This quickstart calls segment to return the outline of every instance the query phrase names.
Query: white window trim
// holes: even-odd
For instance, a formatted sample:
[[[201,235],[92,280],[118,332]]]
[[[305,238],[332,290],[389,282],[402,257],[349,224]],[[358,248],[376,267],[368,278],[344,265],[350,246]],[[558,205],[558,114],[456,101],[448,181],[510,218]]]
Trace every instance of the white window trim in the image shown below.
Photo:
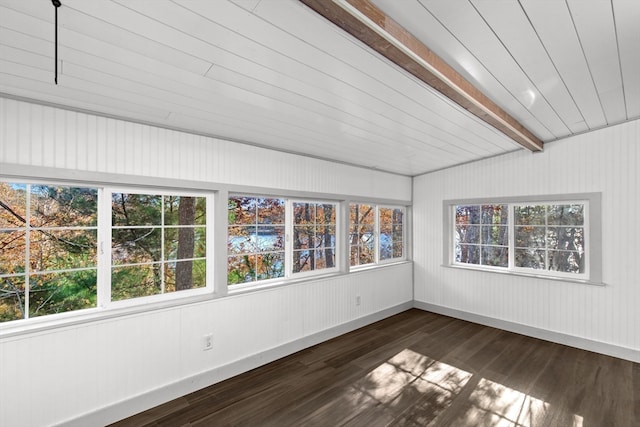
[[[350,217],[350,206],[356,204],[374,206],[374,261],[366,264],[350,265],[350,257],[351,245],[349,240],[351,223],[347,223],[347,232],[345,237],[347,250],[347,264],[349,267],[349,271],[357,271],[364,270],[381,266],[399,263],[407,261],[408,257],[407,230],[407,207],[403,205],[381,204],[363,201],[351,201],[347,206],[347,217]],[[382,260],[380,256],[380,208],[393,209],[401,209],[403,213],[402,232],[402,240],[403,246],[402,257],[393,257]]]
[[[602,285],[602,246],[601,223],[601,193],[582,193],[578,194],[543,195],[524,197],[501,197],[474,199],[443,200],[443,266],[454,268],[545,279],[595,285]],[[585,273],[581,274],[539,270],[514,266],[515,237],[514,211],[513,206],[518,205],[570,204],[573,203],[585,203],[585,255],[587,259],[585,266]],[[509,204],[509,268],[460,263],[455,261],[454,235],[455,219],[454,205],[481,205],[484,204]]]

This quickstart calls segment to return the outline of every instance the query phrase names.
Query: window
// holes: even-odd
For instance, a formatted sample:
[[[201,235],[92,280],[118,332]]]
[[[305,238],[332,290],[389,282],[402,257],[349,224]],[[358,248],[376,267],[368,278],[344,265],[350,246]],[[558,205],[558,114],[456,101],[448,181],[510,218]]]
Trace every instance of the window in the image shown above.
[[[184,295],[192,294],[188,290],[207,289],[206,246],[208,196],[194,194],[110,191],[104,188],[61,185],[0,182],[0,322],[32,318],[54,314],[107,306],[116,302],[179,292]]]
[[[31,318],[51,314],[96,307],[97,303],[97,232],[98,190],[93,188],[0,182],[0,322]]]
[[[350,266],[357,266],[367,265],[403,259],[405,257],[404,216],[405,209],[401,207],[384,207],[368,204],[350,204],[350,211],[349,241],[350,249]]]
[[[182,291],[206,286],[206,198],[186,195],[111,192],[111,262],[110,277],[112,302],[146,296]]]
[[[554,196],[546,200],[541,198],[535,200],[517,199],[496,202],[488,201],[481,203],[445,202],[448,217],[452,218],[450,251],[447,255],[453,265],[476,266],[480,268],[598,282],[601,276],[600,259],[600,222],[599,218],[600,202],[599,194],[591,193],[578,198]]]
[[[231,196],[228,201],[228,234],[227,243],[228,249],[227,276],[229,285],[233,285],[265,280],[289,277],[293,275],[321,271],[325,272],[336,268],[336,222],[337,204],[325,202],[288,200],[277,198],[245,196]]]

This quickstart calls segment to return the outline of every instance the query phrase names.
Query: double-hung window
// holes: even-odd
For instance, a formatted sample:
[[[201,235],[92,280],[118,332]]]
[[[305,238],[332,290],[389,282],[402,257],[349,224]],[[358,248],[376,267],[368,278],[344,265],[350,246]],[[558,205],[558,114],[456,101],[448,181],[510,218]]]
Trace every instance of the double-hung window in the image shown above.
[[[599,194],[590,193],[585,195],[541,197],[530,200],[515,198],[474,202],[445,202],[446,222],[450,237],[446,255],[452,265],[472,267],[483,269],[596,282],[601,281],[600,254],[600,221],[599,217],[600,203]]]
[[[292,200],[281,198],[256,196],[234,195],[228,201],[227,270],[227,284],[236,285],[264,280],[288,278],[298,275],[324,273],[337,270],[336,264],[337,203],[324,201]]]
[[[378,206],[373,204],[351,203],[349,213],[350,220],[349,231],[350,263],[351,267],[369,265],[405,259],[405,227],[404,223],[405,207]]]
[[[211,195],[166,191],[145,191],[59,184],[0,182],[0,322],[24,319],[126,303],[135,304],[169,298],[174,294],[185,296],[211,291],[210,271],[207,267],[207,239]]]

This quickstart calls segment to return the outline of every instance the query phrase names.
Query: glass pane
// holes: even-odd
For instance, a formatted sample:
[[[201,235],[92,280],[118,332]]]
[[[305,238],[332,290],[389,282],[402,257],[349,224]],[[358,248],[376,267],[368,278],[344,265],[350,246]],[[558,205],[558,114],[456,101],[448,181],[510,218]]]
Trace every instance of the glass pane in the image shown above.
[[[481,224],[508,225],[508,205],[483,205],[481,209],[482,213],[481,220]]]
[[[397,208],[393,210],[392,218],[392,222],[395,224],[402,224],[403,222],[404,213],[403,209],[402,209]]]
[[[157,228],[138,228],[134,229],[112,229],[112,264],[119,264],[150,263],[148,262],[160,261],[161,255],[161,229]]]
[[[396,258],[401,258],[403,255],[403,244],[402,240],[394,240],[393,245],[393,257]]]
[[[476,245],[472,245],[458,244],[455,248],[455,261],[460,263],[475,264],[480,265],[480,247]]]
[[[26,240],[24,231],[0,231],[0,274],[6,274],[23,273],[25,269]]]
[[[481,231],[480,226],[464,225],[457,225],[456,228],[456,232],[454,237],[455,243],[471,243],[480,244],[480,233]]]
[[[259,198],[257,201],[257,220],[258,224],[284,224],[285,220],[285,203],[284,199],[266,198]]]
[[[393,252],[392,241],[392,237],[390,233],[380,233],[380,252],[379,256],[381,260],[384,260],[392,258]]]
[[[31,270],[35,272],[50,270],[57,270],[95,266],[97,261],[97,230],[39,230],[30,232],[30,262]]]
[[[158,195],[119,193],[112,193],[112,226],[133,226],[156,225],[161,225],[162,203],[162,197]]]
[[[196,228],[187,227],[183,228],[167,228],[164,230],[165,240],[164,242],[165,246],[164,260],[186,259],[202,257],[206,256],[206,233],[204,228]]]
[[[205,225],[206,221],[206,200],[204,197],[182,196],[164,196],[164,225]]]
[[[293,203],[294,224],[298,224],[302,225],[307,224],[314,224],[316,220],[316,213],[315,204],[311,203]]]
[[[262,253],[257,256],[257,279],[261,280],[282,277],[284,277],[284,260],[285,256],[284,252],[272,252],[268,253]]]
[[[545,250],[527,249],[515,249],[515,266],[519,267],[537,269],[545,269]]]
[[[227,245],[229,254],[233,254],[252,253],[256,251],[256,226],[230,226],[228,229],[228,241]]]
[[[258,232],[256,242],[257,251],[261,252],[279,250],[284,250],[285,230],[285,226],[258,226],[257,229]]]
[[[525,226],[515,227],[515,247],[534,248],[545,248],[545,227]]]
[[[549,249],[553,249],[574,251],[578,251],[582,252],[584,249],[584,228],[580,227],[549,227],[547,230],[547,244]]]
[[[25,282],[24,276],[18,277],[5,277],[0,280],[0,322],[12,321],[24,318]]]
[[[577,251],[549,251],[548,255],[549,257],[549,270],[571,273],[584,273],[584,254]]]
[[[228,224],[255,224],[257,220],[256,217],[256,199],[249,197],[230,197],[228,200]]]
[[[317,270],[335,267],[335,248],[326,248],[321,250],[316,250],[315,259],[315,264],[314,269]]]
[[[518,225],[545,225],[546,207],[545,205],[527,205],[523,206],[514,206],[515,224]]]
[[[319,224],[336,224],[335,214],[336,216],[336,205],[332,204],[318,204],[316,210],[316,222]]]
[[[350,246],[350,266],[355,266],[360,265],[360,247],[356,245],[357,246]]]
[[[190,260],[188,261],[170,262],[165,264],[164,270],[165,292],[172,292],[203,287],[206,285],[206,260]]]
[[[121,267],[117,267],[112,269],[111,297],[112,301],[116,301],[157,294],[162,293],[162,284],[161,279],[162,269],[161,264],[155,264],[151,265],[144,265]]]
[[[482,244],[491,245],[507,246],[509,243],[509,228],[501,225],[490,225],[492,226],[482,225]]]
[[[315,238],[315,248],[331,247],[335,247],[335,240],[336,242],[335,233],[335,227],[331,226],[322,226],[316,227]]]
[[[242,255],[238,256],[229,256],[227,265],[228,267],[228,276],[227,280],[229,285],[244,283],[256,280],[256,255]]]
[[[97,307],[97,269],[90,269],[64,273],[53,273],[30,276],[29,309],[29,316],[34,317],[89,308]]]
[[[315,228],[311,226],[294,226],[293,245],[293,249],[308,249],[313,246]]]
[[[4,205],[0,205],[0,229],[5,228],[18,228],[25,227],[26,223],[26,184],[8,183],[0,182],[0,193],[2,197],[1,199]]]
[[[374,206],[370,205],[360,204],[350,204],[350,224],[367,224],[374,225],[374,215],[375,211]]]
[[[315,262],[315,251],[311,250],[303,250],[299,251],[294,251],[293,256],[293,272],[295,273],[305,271],[311,271]]]
[[[89,188],[37,185],[31,185],[30,209],[31,213],[31,225],[39,227],[84,226],[97,226],[97,189]]]
[[[570,205],[552,205],[548,206],[548,225],[584,225],[584,204],[572,204]]]
[[[482,246],[482,265],[504,267],[508,267],[508,247],[494,247]]]
[[[456,224],[480,224],[480,206],[474,205],[464,206],[466,205],[459,205],[455,206]]]

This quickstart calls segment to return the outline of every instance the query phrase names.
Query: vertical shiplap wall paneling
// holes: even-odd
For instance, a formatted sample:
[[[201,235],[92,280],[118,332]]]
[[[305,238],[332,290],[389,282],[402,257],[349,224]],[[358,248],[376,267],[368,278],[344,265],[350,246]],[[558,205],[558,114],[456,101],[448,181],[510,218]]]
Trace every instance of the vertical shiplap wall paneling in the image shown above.
[[[414,243],[415,299],[419,302],[574,337],[610,346],[615,351],[640,355],[640,311],[636,308],[640,297],[640,266],[635,255],[640,229],[637,213],[640,208],[638,193],[640,187],[639,162],[640,121],[634,121],[547,144],[543,153],[533,154],[522,151],[418,177],[414,180]],[[443,233],[442,202],[448,199],[579,193],[602,192],[603,278],[605,286],[597,286],[462,270],[443,267],[442,250]]]
[[[407,263],[388,267],[228,296],[203,302],[57,328],[36,333],[0,337],[0,383],[11,387],[0,387],[0,426],[43,426],[81,418],[76,425],[102,425],[162,401],[207,385],[291,351],[344,330],[354,324],[412,304],[412,265]],[[411,179],[197,135],[7,99],[0,98],[0,176],[3,166],[42,178],[79,180],[105,173],[113,177],[121,175],[136,185],[136,177],[174,179],[269,188],[276,194],[280,190],[334,194],[339,198],[356,197],[405,201],[411,200]],[[202,336],[213,333],[214,350],[202,351]],[[355,295],[362,295],[362,304],[356,307]]]

